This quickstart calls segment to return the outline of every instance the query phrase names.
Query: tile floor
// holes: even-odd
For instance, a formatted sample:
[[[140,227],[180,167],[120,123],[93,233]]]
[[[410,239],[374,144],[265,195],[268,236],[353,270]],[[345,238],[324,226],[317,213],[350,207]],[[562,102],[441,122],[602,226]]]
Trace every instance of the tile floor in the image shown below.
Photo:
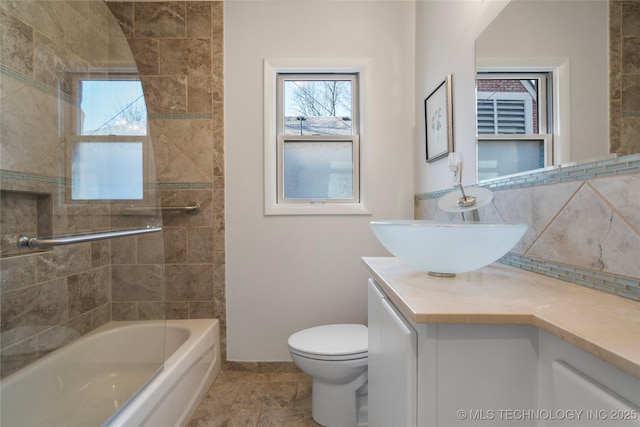
[[[313,427],[320,426],[311,419],[311,378],[303,373],[264,373],[224,371],[219,374],[190,421],[188,427]]]

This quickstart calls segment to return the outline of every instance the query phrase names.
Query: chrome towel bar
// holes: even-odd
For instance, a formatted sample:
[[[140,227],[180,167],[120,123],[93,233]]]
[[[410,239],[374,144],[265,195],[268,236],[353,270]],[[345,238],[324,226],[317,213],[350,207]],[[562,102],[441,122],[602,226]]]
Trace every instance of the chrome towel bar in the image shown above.
[[[147,226],[148,228],[120,230],[96,233],[46,238],[31,237],[23,235],[18,237],[17,244],[18,248],[47,248],[57,246],[88,242],[99,240],[159,232],[163,228]]]

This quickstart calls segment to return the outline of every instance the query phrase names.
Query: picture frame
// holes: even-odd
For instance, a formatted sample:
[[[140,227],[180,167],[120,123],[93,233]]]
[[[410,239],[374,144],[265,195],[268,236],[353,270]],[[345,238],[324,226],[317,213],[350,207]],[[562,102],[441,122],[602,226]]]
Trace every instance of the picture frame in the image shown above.
[[[454,151],[453,135],[452,104],[452,75],[447,75],[443,81],[427,96],[424,102],[425,116],[425,124],[426,162],[430,163],[442,158],[447,157],[449,153]]]

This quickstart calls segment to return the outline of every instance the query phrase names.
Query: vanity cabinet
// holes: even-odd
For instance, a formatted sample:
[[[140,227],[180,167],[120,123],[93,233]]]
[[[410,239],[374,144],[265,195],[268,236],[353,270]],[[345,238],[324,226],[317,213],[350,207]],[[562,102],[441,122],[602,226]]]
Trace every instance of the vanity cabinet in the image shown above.
[[[623,371],[535,326],[527,324],[475,323],[471,313],[466,323],[456,320],[434,323],[415,323],[374,279],[370,279],[368,288],[369,336],[369,427],[462,426],[482,425],[501,426],[640,425],[640,379]]]
[[[369,280],[368,297],[369,348],[368,352],[369,388],[368,404],[369,427],[416,426],[417,420],[416,400],[417,394],[417,332],[395,307],[389,301],[373,280]]]
[[[536,368],[535,348],[531,339],[533,329],[522,325],[427,324],[410,322],[374,280],[369,279],[369,427],[445,426],[471,425],[482,420],[492,420],[489,409],[501,407],[533,407],[536,395],[532,382]],[[490,425],[501,425],[498,419]]]

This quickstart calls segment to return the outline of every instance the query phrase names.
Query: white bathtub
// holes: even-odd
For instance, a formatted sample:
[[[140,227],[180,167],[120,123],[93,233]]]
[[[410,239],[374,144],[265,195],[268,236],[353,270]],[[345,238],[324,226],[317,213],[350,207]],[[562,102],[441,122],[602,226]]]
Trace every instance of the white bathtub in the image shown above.
[[[92,426],[131,427],[135,426],[170,427],[186,425],[204,395],[220,370],[219,323],[214,319],[170,320],[165,322],[151,321],[125,322],[110,322],[71,344],[60,349],[2,380],[0,384],[1,411],[0,427],[25,427],[32,426],[55,427]],[[146,386],[138,388],[149,376]],[[165,351],[167,356],[162,368]]]

